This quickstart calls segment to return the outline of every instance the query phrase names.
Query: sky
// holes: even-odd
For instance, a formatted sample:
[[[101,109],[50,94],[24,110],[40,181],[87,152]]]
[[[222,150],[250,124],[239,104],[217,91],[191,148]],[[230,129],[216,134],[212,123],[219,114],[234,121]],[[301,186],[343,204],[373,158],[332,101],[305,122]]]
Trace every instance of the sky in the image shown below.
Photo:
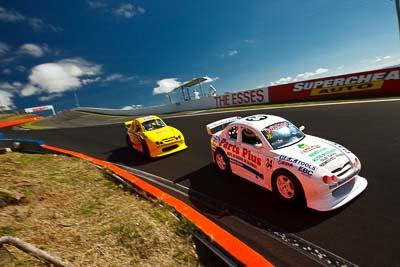
[[[7,109],[22,110],[29,107],[52,105],[59,111],[73,108],[78,104],[74,95],[78,96],[79,106],[126,109],[142,106],[164,105],[168,103],[167,93],[184,82],[199,77],[209,77],[203,89],[213,85],[219,94],[252,89],[291,82],[388,67],[400,64],[400,38],[394,0],[290,0],[270,1],[260,0],[238,1],[194,1],[172,0],[168,1],[134,0],[35,0],[0,0],[0,106]]]

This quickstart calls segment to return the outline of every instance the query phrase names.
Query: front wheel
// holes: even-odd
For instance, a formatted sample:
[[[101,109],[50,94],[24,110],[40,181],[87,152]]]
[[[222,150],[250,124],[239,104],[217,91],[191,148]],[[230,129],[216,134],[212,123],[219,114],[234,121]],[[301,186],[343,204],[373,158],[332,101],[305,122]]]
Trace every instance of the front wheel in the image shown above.
[[[284,201],[289,203],[293,203],[300,202],[304,200],[304,194],[301,185],[295,176],[291,173],[287,171],[282,170],[277,172],[274,176],[273,182],[274,192]]]
[[[230,163],[228,158],[224,152],[222,150],[218,149],[215,153],[215,162],[219,170],[220,171],[224,173],[229,173],[231,172]]]
[[[151,157],[149,149],[147,144],[146,141],[142,140],[141,145],[142,143],[142,149],[143,153],[146,158],[150,158]]]

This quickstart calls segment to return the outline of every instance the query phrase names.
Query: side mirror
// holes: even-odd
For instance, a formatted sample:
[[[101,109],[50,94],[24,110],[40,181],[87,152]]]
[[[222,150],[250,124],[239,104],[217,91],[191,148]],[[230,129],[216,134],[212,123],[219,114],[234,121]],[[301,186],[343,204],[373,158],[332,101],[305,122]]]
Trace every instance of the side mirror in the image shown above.
[[[304,131],[305,127],[304,125],[300,126],[299,129],[300,131]]]
[[[126,129],[129,129],[131,127],[132,123],[130,122],[124,124]]]

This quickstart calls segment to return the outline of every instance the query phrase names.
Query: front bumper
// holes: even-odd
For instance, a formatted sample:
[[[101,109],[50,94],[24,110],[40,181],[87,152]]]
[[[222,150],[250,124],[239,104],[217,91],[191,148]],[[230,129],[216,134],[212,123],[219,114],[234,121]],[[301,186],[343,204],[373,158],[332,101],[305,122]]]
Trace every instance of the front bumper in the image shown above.
[[[329,192],[329,194],[311,199],[307,199],[307,206],[312,209],[320,211],[328,211],[336,209],[344,205],[349,202],[363,192],[366,188],[368,184],[366,179],[356,174],[351,180],[339,187]]]
[[[184,141],[183,140],[178,142],[162,145],[157,145],[149,146],[150,152],[150,156],[153,157],[160,157],[164,156],[181,151],[187,148],[188,148]]]

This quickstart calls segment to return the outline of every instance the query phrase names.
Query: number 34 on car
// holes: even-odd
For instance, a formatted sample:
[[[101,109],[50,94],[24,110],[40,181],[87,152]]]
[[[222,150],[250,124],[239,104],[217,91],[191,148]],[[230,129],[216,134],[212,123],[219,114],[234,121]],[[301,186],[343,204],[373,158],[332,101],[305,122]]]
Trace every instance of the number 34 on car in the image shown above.
[[[341,207],[359,195],[367,186],[367,180],[359,175],[361,164],[358,158],[346,148],[336,143],[318,137],[303,134],[304,126],[299,128],[283,118],[271,115],[260,114],[243,118],[239,117],[233,117],[220,120],[206,125],[207,131],[211,136],[211,148],[213,160],[220,171],[235,174],[270,190],[277,194],[279,198],[287,202],[305,202],[308,207],[320,211],[328,211]]]

